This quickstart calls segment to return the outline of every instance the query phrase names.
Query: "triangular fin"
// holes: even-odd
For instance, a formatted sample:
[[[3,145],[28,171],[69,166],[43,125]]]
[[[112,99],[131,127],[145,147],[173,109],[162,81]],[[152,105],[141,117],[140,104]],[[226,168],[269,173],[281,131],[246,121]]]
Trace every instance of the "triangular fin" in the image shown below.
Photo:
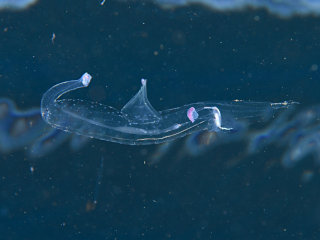
[[[141,81],[142,85],[138,93],[133,97],[131,99],[121,110],[121,112],[131,123],[135,124],[139,124],[158,123],[161,118],[160,114],[154,109],[148,100],[147,96],[147,92],[146,85],[147,81],[146,79],[142,79]]]

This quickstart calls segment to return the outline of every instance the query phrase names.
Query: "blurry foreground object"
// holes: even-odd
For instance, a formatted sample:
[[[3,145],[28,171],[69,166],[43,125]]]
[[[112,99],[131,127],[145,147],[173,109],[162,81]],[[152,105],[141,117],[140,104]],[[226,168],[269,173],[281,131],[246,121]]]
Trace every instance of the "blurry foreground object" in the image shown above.
[[[20,10],[25,9],[34,4],[38,1],[36,0],[0,0],[0,10],[5,9],[16,10]]]
[[[62,143],[71,138],[70,148],[75,151],[78,151],[89,139],[78,135],[70,134],[64,132],[50,127],[42,120],[39,108],[33,108],[22,111],[17,109],[13,101],[3,97],[0,101],[0,151],[3,153],[9,153],[23,149],[27,151],[29,156],[33,158],[42,157],[51,152],[62,144]]]
[[[320,14],[320,0],[153,0],[161,6],[167,8],[171,8],[193,4],[199,4],[204,5],[215,10],[222,11],[236,11],[243,10],[251,8],[258,9],[263,8],[267,10],[271,13],[281,17],[290,17],[294,15],[307,15],[311,14],[318,15]]]

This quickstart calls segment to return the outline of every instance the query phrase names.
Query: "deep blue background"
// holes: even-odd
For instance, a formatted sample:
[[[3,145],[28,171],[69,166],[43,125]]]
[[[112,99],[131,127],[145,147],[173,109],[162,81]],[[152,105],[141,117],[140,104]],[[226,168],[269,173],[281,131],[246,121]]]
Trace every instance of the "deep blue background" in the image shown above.
[[[86,71],[93,75],[93,81],[89,89],[79,91],[72,96],[104,102],[120,109],[139,88],[141,78],[147,78],[149,99],[155,108],[160,110],[196,101],[241,99],[274,102],[290,99],[301,102],[302,108],[319,102],[319,71],[310,71],[313,64],[319,64],[320,54],[320,30],[319,17],[295,17],[288,19],[281,19],[262,10],[223,13],[211,11],[200,6],[192,6],[170,10],[164,10],[150,3],[142,3],[107,1],[103,7],[96,1],[41,1],[30,9],[20,12],[0,11],[0,96],[12,98],[21,109],[39,105],[42,94],[55,83],[78,78]],[[244,143],[231,144],[213,150],[198,158],[180,157],[181,148],[174,149],[157,165],[149,166],[145,163],[155,150],[155,146],[128,146],[92,140],[85,148],[74,154],[66,144],[46,157],[36,160],[28,159],[22,151],[0,156],[0,239],[225,239],[320,239],[319,175],[305,184],[301,179],[301,174],[306,169],[318,170],[312,159],[307,159],[293,169],[284,169],[279,163],[284,149],[270,149],[253,156],[246,156],[243,151]],[[90,208],[94,193],[98,169],[102,155],[105,159],[101,186],[96,209]],[[31,164],[36,167],[33,174],[28,170]],[[50,39],[54,32],[56,36],[53,44]],[[238,164],[227,164],[234,161]]]

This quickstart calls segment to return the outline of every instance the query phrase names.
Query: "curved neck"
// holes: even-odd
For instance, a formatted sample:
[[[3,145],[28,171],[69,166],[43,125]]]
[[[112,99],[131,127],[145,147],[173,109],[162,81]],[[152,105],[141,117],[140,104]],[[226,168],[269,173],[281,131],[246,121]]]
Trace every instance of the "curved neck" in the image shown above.
[[[56,100],[64,94],[71,91],[88,86],[92,78],[90,74],[86,73],[85,73],[77,80],[72,80],[60,83],[52,87],[47,91],[43,94],[43,96],[41,100],[41,111],[42,117],[46,120],[48,114],[50,110],[50,106],[55,103]]]

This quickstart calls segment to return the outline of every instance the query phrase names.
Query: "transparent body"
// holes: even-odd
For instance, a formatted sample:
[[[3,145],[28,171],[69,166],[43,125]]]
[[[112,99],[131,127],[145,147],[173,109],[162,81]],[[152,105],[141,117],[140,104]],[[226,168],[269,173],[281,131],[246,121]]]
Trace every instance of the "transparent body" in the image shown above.
[[[49,89],[43,96],[41,103],[41,113],[44,120],[52,126],[62,130],[97,139],[124,144],[137,145],[156,144],[165,142],[179,138],[197,131],[232,131],[238,120],[246,120],[251,122],[258,121],[268,116],[278,109],[289,107],[292,103],[288,102],[279,103],[235,101],[225,102],[202,102],[194,103],[171,109],[160,111],[156,111],[147,99],[146,80],[142,79],[142,86],[138,93],[120,110],[98,103],[76,99],[58,99],[64,94],[70,91],[80,88],[86,87],[90,84],[91,76],[86,72],[80,79],[68,81],[58,84]],[[194,108],[196,118],[191,121],[188,115],[189,108]]]

